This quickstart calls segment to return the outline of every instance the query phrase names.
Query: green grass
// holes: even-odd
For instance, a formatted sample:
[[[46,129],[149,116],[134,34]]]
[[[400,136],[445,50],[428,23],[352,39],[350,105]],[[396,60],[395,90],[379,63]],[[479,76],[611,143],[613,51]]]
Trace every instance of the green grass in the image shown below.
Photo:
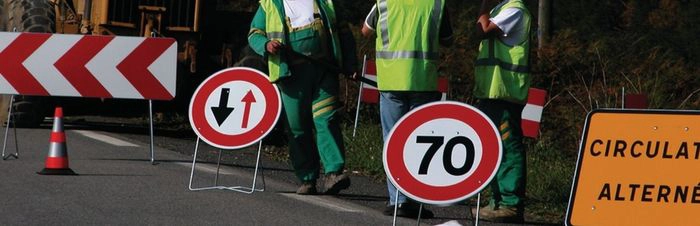
[[[345,124],[343,132],[346,150],[346,167],[348,170],[357,171],[362,174],[378,179],[384,179],[384,173],[382,159],[382,132],[381,127],[378,123],[376,124],[363,122],[359,124],[354,137],[353,136],[353,123]]]
[[[526,207],[527,214],[537,221],[552,223],[563,223],[569,198],[573,175],[575,169],[576,159],[569,150],[561,150],[544,145],[544,140],[537,143],[533,140],[529,141],[527,153],[528,155],[527,165],[528,169],[526,191],[527,198]]]

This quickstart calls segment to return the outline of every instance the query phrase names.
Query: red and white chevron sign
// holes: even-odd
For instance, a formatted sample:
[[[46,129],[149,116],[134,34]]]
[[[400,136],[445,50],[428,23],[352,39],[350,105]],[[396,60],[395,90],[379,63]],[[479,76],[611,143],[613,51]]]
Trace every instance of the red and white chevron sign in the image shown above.
[[[116,98],[168,100],[175,96],[177,43],[174,39],[115,36],[90,36],[40,33],[22,33],[0,32],[0,93],[26,95]]]

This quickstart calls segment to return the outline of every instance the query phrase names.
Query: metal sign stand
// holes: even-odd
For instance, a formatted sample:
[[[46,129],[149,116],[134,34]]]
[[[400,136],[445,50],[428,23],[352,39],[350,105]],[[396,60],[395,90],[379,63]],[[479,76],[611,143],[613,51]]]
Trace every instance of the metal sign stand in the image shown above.
[[[233,186],[229,187],[225,186],[220,186],[218,183],[219,173],[221,158],[222,149],[219,150],[219,154],[217,162],[217,170],[214,183],[214,186],[194,188],[192,184],[193,181],[198,149],[200,139],[198,136],[196,143],[194,153],[190,178],[189,183],[189,190],[193,191],[208,190],[216,189],[229,190],[249,194],[251,194],[256,191],[261,192],[265,190],[265,185],[264,174],[262,171],[260,159],[262,147],[262,141],[259,142],[255,168],[251,186]],[[262,188],[256,188],[256,184],[258,172],[259,169],[260,171],[262,182]]]
[[[12,158],[18,159],[19,152],[16,126],[14,121],[12,121],[12,105],[14,101],[14,94],[11,98],[8,109],[8,114],[4,136],[3,146],[2,151],[2,159],[5,160]],[[154,155],[154,136],[153,121],[152,100],[149,100],[149,115],[150,147],[150,160],[151,164],[156,165]],[[15,153],[11,154],[5,155],[7,143],[8,134],[9,134],[10,123],[12,123],[14,132],[15,146]]]
[[[152,165],[156,165],[154,155],[154,141],[153,122],[153,121],[152,100],[148,99],[149,105],[149,122],[150,142],[150,161]],[[151,33],[151,37],[157,37],[157,32],[156,34],[155,28]]]
[[[360,104],[362,96],[362,89],[364,85],[363,81],[362,83],[361,81],[358,90],[358,96],[356,109],[355,120],[353,128],[353,135],[351,136],[355,137],[356,133],[357,123],[358,125],[359,114]],[[367,57],[365,54],[363,60],[362,75],[360,76],[364,77],[366,71]]]
[[[6,123],[3,146],[2,151],[2,159],[5,160],[12,158],[18,159],[19,151],[18,145],[17,134],[16,126],[14,122],[15,121],[11,121],[12,119],[11,114],[12,116],[12,107],[14,100],[14,95],[12,95],[8,107],[8,115]],[[15,144],[15,152],[14,154],[10,154],[6,156],[5,153],[7,141],[7,137],[9,133],[9,131],[10,123],[14,124],[13,125]]]
[[[392,225],[395,226],[396,226],[397,215],[398,207],[399,204],[398,203],[399,190],[397,189],[395,194],[394,207],[393,221]],[[421,203],[419,207],[419,210],[417,218],[417,225],[420,226],[422,213],[423,209],[423,203]]]
[[[475,220],[474,221],[474,225],[477,226],[478,226],[479,220],[480,204],[480,194],[482,193],[478,193],[477,196],[476,212],[475,216],[473,216]],[[471,209],[470,212],[471,214]]]
[[[149,121],[150,141],[150,161],[152,165],[156,165],[154,157],[154,139],[153,120],[152,101],[153,100],[148,100],[149,104]]]

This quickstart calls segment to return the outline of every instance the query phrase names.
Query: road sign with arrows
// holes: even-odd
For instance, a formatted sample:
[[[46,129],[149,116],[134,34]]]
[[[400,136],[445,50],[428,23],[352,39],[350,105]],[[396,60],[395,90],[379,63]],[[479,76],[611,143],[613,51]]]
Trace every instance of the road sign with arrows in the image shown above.
[[[116,98],[170,100],[175,96],[177,43],[172,38],[155,38],[111,36],[70,35],[60,34],[0,32],[0,83],[0,93],[25,95]]]
[[[238,67],[223,70],[211,76],[200,85],[193,95],[190,106],[189,115],[191,126],[201,139],[213,146],[225,149],[236,149],[245,147],[258,141],[271,131],[279,116],[281,109],[280,95],[275,85],[270,83],[267,77],[262,72],[249,68]]]

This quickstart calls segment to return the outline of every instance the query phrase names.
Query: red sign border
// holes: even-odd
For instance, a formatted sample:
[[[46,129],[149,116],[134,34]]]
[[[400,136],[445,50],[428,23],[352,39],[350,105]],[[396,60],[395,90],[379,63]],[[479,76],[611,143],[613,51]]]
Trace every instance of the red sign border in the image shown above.
[[[383,156],[384,168],[388,178],[402,193],[415,200],[424,203],[442,205],[455,203],[468,198],[485,188],[495,176],[500,164],[502,156],[502,146],[500,134],[493,123],[484,113],[469,105],[453,101],[441,101],[425,104],[415,109],[403,116],[396,124],[389,134],[384,146]],[[499,150],[495,152],[483,152],[481,161],[472,175],[461,182],[448,186],[432,186],[419,181],[408,171],[403,160],[405,144],[412,132],[421,125],[438,117],[458,120],[472,126],[480,138],[483,150]],[[468,122],[473,122],[474,126]]]
[[[281,99],[280,94],[275,84],[270,83],[267,77],[264,73],[251,68],[241,67],[234,67],[222,70],[214,74],[201,83],[194,93],[190,103],[189,112],[189,118],[191,126],[194,131],[202,140],[215,147],[225,149],[237,149],[249,146],[257,142],[267,135],[272,130],[278,119],[281,111]],[[232,81],[243,81],[248,82],[258,87],[264,94],[266,109],[260,122],[252,129],[245,133],[236,135],[223,134],[214,129],[207,121],[205,115],[207,98],[218,88],[223,84]],[[274,112],[267,114],[269,109],[276,109],[276,113]],[[275,95],[268,95],[274,93]]]

